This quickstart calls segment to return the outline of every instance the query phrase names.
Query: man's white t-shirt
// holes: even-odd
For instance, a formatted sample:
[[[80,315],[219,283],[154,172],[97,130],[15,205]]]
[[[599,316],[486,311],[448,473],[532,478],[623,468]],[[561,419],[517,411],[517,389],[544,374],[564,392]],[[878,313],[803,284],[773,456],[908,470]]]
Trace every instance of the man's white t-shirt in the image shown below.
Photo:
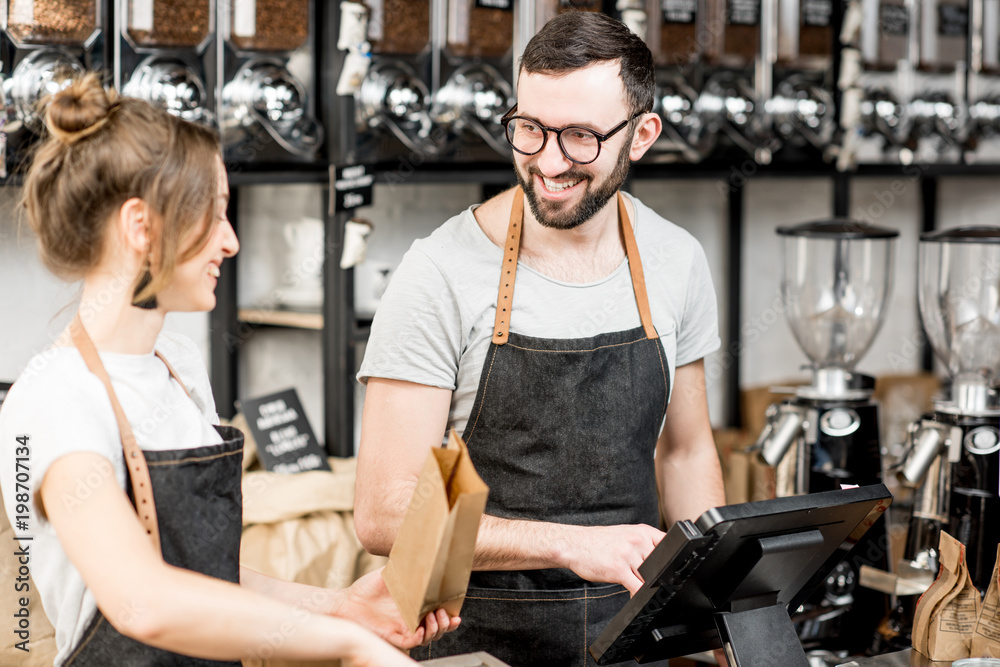
[[[363,383],[372,377],[395,379],[453,390],[448,426],[462,433],[473,405],[493,331],[503,251],[490,240],[476,221],[473,206],[452,218],[426,238],[414,242],[394,274],[376,312],[358,379]],[[704,251],[691,233],[668,221],[634,197],[626,194],[636,209],[632,222],[641,260],[653,322],[665,352],[672,386],[675,368],[699,360],[719,347],[716,297]],[[568,283],[553,279],[519,261],[510,324],[511,332],[539,338],[574,339],[636,328],[641,325],[628,264],[626,259],[609,276],[590,283]]]

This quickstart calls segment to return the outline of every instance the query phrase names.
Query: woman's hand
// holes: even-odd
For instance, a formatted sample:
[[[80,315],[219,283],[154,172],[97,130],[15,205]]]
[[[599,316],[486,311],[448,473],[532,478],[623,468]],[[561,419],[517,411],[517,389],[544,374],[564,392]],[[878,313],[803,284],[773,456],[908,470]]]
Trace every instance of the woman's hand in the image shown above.
[[[342,663],[344,667],[409,667],[418,664],[400,650],[391,646],[374,635],[366,631],[362,631],[357,638],[356,645],[344,659]]]
[[[442,609],[427,614],[421,626],[415,632],[411,632],[404,622],[396,605],[390,594],[382,576],[382,568],[360,578],[345,591],[345,598],[335,612],[337,616],[354,621],[368,628],[389,642],[403,649],[408,649],[440,639],[445,633],[457,629],[460,623],[460,617],[451,617]]]

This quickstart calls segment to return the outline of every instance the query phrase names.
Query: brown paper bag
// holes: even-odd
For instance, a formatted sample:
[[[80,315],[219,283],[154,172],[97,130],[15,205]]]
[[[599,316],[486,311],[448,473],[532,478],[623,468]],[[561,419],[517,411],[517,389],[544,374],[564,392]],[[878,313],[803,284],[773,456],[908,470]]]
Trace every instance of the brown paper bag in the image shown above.
[[[915,649],[927,658],[937,661],[950,661],[970,657],[972,637],[981,605],[979,593],[973,584],[968,569],[965,556],[965,546],[942,530],[939,543],[940,565],[938,577],[918,601],[914,619],[913,634],[913,644]]]
[[[478,475],[461,438],[452,429],[446,447],[434,448],[428,456],[393,546],[383,576],[404,620],[412,631],[417,629],[427,612],[440,608],[446,609],[450,615],[457,615],[462,607],[472,566],[480,520],[486,504],[488,488]]]
[[[971,646],[971,657],[987,657],[1000,658],[1000,545],[998,545],[997,559],[982,606]]]

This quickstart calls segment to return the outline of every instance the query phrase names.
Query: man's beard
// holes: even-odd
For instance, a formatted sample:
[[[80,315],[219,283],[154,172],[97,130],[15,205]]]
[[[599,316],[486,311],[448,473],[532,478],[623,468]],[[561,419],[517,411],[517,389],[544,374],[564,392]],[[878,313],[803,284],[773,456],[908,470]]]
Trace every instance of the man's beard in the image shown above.
[[[575,165],[555,178],[562,180],[581,179],[586,183],[582,201],[573,208],[562,210],[559,204],[543,202],[536,191],[534,175],[542,176],[534,165],[527,168],[528,175],[526,179],[515,165],[515,173],[535,218],[543,226],[555,229],[566,230],[576,228],[594,217],[618,191],[626,179],[630,167],[629,152],[632,141],[630,131],[628,140],[622,146],[615,166],[604,182],[592,190],[591,185],[593,175],[581,170],[577,171]]]

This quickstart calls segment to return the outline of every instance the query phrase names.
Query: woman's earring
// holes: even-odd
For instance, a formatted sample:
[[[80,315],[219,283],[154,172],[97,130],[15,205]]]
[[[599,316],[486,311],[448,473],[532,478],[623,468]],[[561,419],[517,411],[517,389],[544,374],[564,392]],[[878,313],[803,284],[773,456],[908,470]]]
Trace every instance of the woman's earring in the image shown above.
[[[148,258],[144,265],[143,271],[140,277],[134,292],[132,301],[132,305],[144,309],[151,310],[157,308],[157,300],[155,294],[143,300],[137,300],[138,296],[145,287],[149,285],[152,280]]]

